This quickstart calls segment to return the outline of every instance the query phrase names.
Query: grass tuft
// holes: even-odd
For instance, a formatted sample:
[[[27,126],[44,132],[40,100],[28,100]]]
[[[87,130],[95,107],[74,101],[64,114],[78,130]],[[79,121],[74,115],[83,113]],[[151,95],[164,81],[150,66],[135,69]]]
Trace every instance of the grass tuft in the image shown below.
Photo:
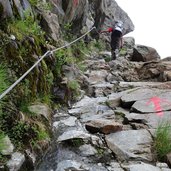
[[[154,143],[154,147],[156,151],[158,159],[162,161],[165,160],[166,155],[170,152],[171,152],[171,124],[167,122],[162,122],[158,127],[156,131]]]

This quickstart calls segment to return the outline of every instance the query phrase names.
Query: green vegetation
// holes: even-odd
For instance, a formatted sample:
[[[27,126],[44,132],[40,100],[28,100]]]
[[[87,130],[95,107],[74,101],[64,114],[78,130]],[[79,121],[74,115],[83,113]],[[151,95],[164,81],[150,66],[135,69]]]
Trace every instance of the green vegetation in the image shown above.
[[[102,40],[98,39],[100,40],[95,40],[95,39],[88,44],[88,48],[92,51],[96,51],[97,52],[101,51],[106,50],[106,48],[105,44]]]
[[[127,49],[126,48],[122,48],[122,50],[121,48],[119,53],[121,56],[125,56],[127,53]]]
[[[74,57],[73,59],[72,54],[69,48],[65,49],[61,49],[59,50],[55,53],[56,61],[55,68],[56,74],[59,78],[60,77],[62,73],[61,72],[62,66],[68,63],[73,63]]]
[[[36,118],[37,117],[35,113],[31,112],[28,108],[29,104],[27,103],[23,103],[25,102],[21,103],[21,105],[19,107],[20,111],[27,115],[28,117],[32,118]]]
[[[159,124],[158,129],[157,127],[154,143],[154,147],[156,151],[158,159],[162,161],[165,160],[166,156],[170,151],[171,153],[171,124],[167,122],[161,122],[163,123]]]
[[[29,0],[29,1],[32,6],[36,6],[38,4],[38,0]]]
[[[7,156],[3,156],[1,152],[3,152],[1,151],[5,149],[8,148],[6,142],[4,140],[5,136],[4,131],[3,133],[0,129],[0,165],[3,164],[1,165],[5,164],[8,159],[8,157]]]
[[[0,151],[2,151],[5,147],[6,149],[6,145],[4,141],[5,136],[3,132],[1,130],[0,132]]]
[[[38,132],[37,137],[38,141],[45,140],[49,139],[50,137],[48,133],[47,133],[45,129],[40,129]]]
[[[79,147],[84,144],[84,143],[83,139],[79,138],[73,138],[75,139],[68,140],[66,141],[68,145],[69,144],[71,146],[75,147]]]
[[[8,24],[8,28],[7,30],[9,34],[15,35],[18,45],[17,43],[14,47],[13,43],[9,42],[8,47],[9,49],[6,54],[8,63],[8,67],[15,72],[16,79],[21,76],[21,72],[22,74],[25,72],[37,61],[42,54],[42,48],[46,49],[46,44],[44,36],[44,33],[33,15],[30,11],[26,11],[24,17],[24,19],[16,19],[9,23]],[[53,83],[53,76],[52,72],[45,61],[44,60],[38,65],[42,65],[39,67],[35,67],[35,68],[16,88],[16,92],[14,92],[14,96],[17,97],[19,96],[20,101],[19,99],[18,103],[24,102],[25,103],[32,101],[34,101],[38,98],[43,97],[47,97],[42,99],[42,101],[45,101],[49,103],[50,99],[46,98],[49,97],[51,87]],[[35,3],[38,1],[34,1],[31,3]]]
[[[30,11],[25,11],[24,17],[23,21],[22,19],[16,19],[12,21],[12,22],[8,24],[8,28],[9,32],[15,35],[18,40],[23,40],[24,37],[29,36],[39,37],[39,41],[40,41],[44,40],[44,36],[43,38],[44,33],[41,28],[35,20],[33,15],[32,15]]]
[[[29,148],[34,140],[35,143],[40,141],[41,140],[47,140],[47,137],[51,137],[49,135],[48,127],[43,124],[45,124],[39,116],[35,117],[25,114],[20,115],[19,113],[12,113],[16,115],[15,116],[11,116],[11,113],[4,113],[0,115],[0,119],[1,123],[0,125],[0,129],[7,134],[15,145],[15,147],[20,149],[21,151],[25,146]],[[18,119],[21,117],[22,117],[22,119]],[[40,123],[41,121],[41,125]]]
[[[53,72],[49,66],[47,66],[49,61],[48,62],[42,61],[31,73],[10,92],[8,98],[4,98],[6,103],[1,104],[0,109],[0,128],[4,133],[4,134],[9,136],[11,140],[15,147],[22,150],[33,145],[38,144],[41,146],[40,141],[46,141],[50,136],[49,126],[47,122],[39,116],[35,116],[37,115],[28,111],[28,105],[32,102],[38,101],[46,103],[51,106],[51,92],[50,92],[54,77]],[[3,30],[0,31],[1,40],[0,41],[0,58],[3,63],[2,66],[0,63],[0,94],[9,86],[8,78],[12,83],[16,80],[34,64],[38,59],[38,57],[42,55],[46,49],[46,44],[44,36],[44,33],[33,15],[30,11],[26,11],[23,19],[18,18],[8,22]],[[9,39],[9,35],[14,35],[17,41],[12,41]],[[1,147],[1,133],[0,135],[0,149]],[[7,71],[6,66],[8,69],[9,75],[6,75]],[[31,0],[36,5],[37,1]],[[0,155],[0,163],[3,159]],[[13,77],[9,79],[9,76]]]
[[[0,94],[6,89],[8,88],[9,84],[8,78],[7,75],[7,70],[5,66],[3,65],[5,64],[0,63]]]
[[[63,75],[62,70],[62,65],[77,65],[85,71],[85,67],[82,63],[87,57],[91,51],[100,51],[104,49],[104,44],[100,41],[92,41],[88,44],[85,43],[83,39],[80,40],[67,48],[59,50],[55,54],[55,59],[51,56],[45,59],[26,76],[9,94],[3,103],[0,102],[0,131],[0,150],[5,147],[2,141],[3,135],[8,135],[14,146],[22,151],[23,150],[28,147],[39,148],[44,141],[49,141],[50,135],[49,126],[46,120],[29,111],[28,107],[31,103],[38,102],[42,102],[51,106],[52,102],[52,95],[51,94],[52,86],[57,79],[62,80]],[[30,11],[26,11],[22,20],[16,13],[15,16],[16,18],[12,20],[4,21],[5,24],[0,23],[1,30],[0,31],[0,58],[2,63],[0,63],[0,94],[9,86],[8,79],[12,83],[15,81],[24,73],[48,50],[46,42],[47,36],[41,28],[38,21],[36,19],[37,17]],[[80,86],[78,80],[69,80],[66,85],[69,90],[68,96],[72,96],[73,99],[79,95]],[[64,25],[64,35],[65,41],[71,42],[77,38],[75,34],[72,34],[71,29],[72,25],[69,23]],[[45,3],[40,0],[29,0],[32,6],[40,9],[47,10],[51,7],[49,3]],[[70,142],[75,146],[79,146],[85,143],[82,139],[75,139]],[[15,40],[10,39],[11,34],[15,36]],[[61,45],[56,44],[52,44],[57,47]],[[0,155],[0,162],[3,160]],[[61,107],[60,104],[55,104],[57,105]],[[51,41],[49,37],[48,41]]]
[[[105,149],[98,147],[96,149],[99,156],[103,156],[105,151]]]
[[[45,2],[41,0],[29,0],[30,4],[34,7],[38,7],[39,9],[46,10],[50,10],[52,7],[50,3],[51,2]]]
[[[79,96],[80,85],[79,85],[78,81],[74,80],[72,80],[68,82],[68,87],[71,91],[73,95],[73,99],[74,99],[78,96]]]

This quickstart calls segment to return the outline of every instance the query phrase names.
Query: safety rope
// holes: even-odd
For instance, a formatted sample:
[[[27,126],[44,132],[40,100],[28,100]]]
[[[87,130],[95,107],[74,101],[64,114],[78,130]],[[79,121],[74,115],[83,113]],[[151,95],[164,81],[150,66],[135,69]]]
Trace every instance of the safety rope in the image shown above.
[[[34,68],[36,66],[47,56],[48,56],[59,50],[69,46],[81,39],[94,29],[96,28],[94,27],[91,28],[91,29],[81,36],[73,41],[65,45],[50,51],[48,51],[42,56],[40,58],[32,67],[28,70],[15,82],[7,89],[0,95],[0,99],[1,99],[8,93],[20,82],[22,81],[20,80],[23,80]]]

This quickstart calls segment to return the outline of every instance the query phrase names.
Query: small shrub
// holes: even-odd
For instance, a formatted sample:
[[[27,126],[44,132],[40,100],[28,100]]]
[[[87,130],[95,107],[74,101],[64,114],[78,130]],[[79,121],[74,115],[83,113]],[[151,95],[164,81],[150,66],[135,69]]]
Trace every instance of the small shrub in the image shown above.
[[[36,6],[38,2],[38,0],[29,0],[29,1],[32,6]]]
[[[15,19],[15,20],[8,24],[8,31],[12,34],[13,34],[18,38],[16,39],[23,40],[24,37],[29,36],[36,36],[40,38],[38,39],[42,41],[43,44],[44,40],[44,33],[41,28],[35,20],[34,16],[32,15],[30,11],[25,11],[24,15],[24,19],[23,20],[19,19]]]
[[[68,140],[67,139],[66,143],[71,146],[75,147],[79,147],[84,144],[84,143],[83,139],[79,138],[76,138]]]
[[[122,48],[122,50],[121,48],[119,53],[121,56],[125,56],[127,53],[127,49],[126,48]]]
[[[65,23],[63,27],[64,33],[63,31],[64,38],[65,40],[70,42],[70,40],[71,42],[74,36],[71,34],[71,30],[72,24],[70,23],[66,23],[66,25]]]
[[[80,62],[77,64],[79,69],[83,72],[85,72],[87,69],[87,67],[84,63]]]
[[[156,131],[156,134],[154,142],[154,147],[156,151],[158,159],[160,160],[164,160],[167,153],[171,152],[171,124],[167,122],[165,123],[163,123],[159,124],[159,125]]]
[[[80,87],[79,83],[75,80],[71,80],[73,81],[69,81],[68,86],[70,89],[77,91]]]
[[[90,50],[91,49],[93,51],[101,51],[106,50],[105,43],[101,40],[95,40],[95,39],[91,42],[90,42],[88,46]]]
[[[1,130],[0,133],[0,151],[2,151],[6,146],[6,145],[3,140],[5,136],[3,132]]]
[[[42,140],[49,139],[49,135],[46,130],[40,129],[42,130],[39,130],[37,137],[37,138],[40,142]]]
[[[2,150],[7,148],[8,146],[4,140],[5,136],[4,132],[0,130],[0,165],[2,165],[6,163],[8,159],[8,157],[1,154]]]
[[[20,121],[18,122],[16,122],[16,123],[12,129],[9,131],[11,132],[9,132],[12,139],[19,148],[21,147],[21,145],[29,143],[30,139],[35,137],[35,133],[33,128],[29,123]]]
[[[56,70],[55,70],[57,75],[60,76],[61,76],[61,70],[63,65],[73,63],[74,61],[74,57],[73,59],[72,53],[70,48],[65,48],[67,49],[61,49],[57,51],[56,51],[55,55],[56,59]]]
[[[69,81],[68,84],[68,88],[71,89],[71,90],[73,94],[73,98],[75,99],[79,94],[80,86],[78,82],[79,81],[73,80],[71,81]]]
[[[20,107],[19,105],[20,111],[21,111],[29,117],[34,118],[38,117],[37,116],[35,113],[31,112],[28,108],[29,104],[24,102],[22,103],[21,103]]]
[[[103,148],[97,147],[96,149],[99,156],[103,156],[105,151]]]
[[[83,40],[79,40],[77,43],[72,46],[72,51],[73,55],[76,60],[76,64],[77,63],[81,61],[85,60],[86,56],[89,52],[89,50],[87,46],[84,42]]]
[[[1,65],[0,63],[0,94],[6,89],[8,88],[9,83],[7,77],[8,79],[7,74],[7,73],[5,68],[2,63]]]
[[[50,2],[46,2],[41,0],[29,0],[30,4],[34,7],[37,7],[43,10],[51,10],[52,7]]]

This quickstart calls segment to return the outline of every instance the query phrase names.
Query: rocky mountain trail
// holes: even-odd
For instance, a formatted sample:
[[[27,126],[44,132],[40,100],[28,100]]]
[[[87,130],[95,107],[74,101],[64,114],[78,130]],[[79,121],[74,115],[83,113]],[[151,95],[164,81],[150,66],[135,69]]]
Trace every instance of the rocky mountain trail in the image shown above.
[[[170,171],[169,166],[165,163],[161,163],[156,159],[156,155],[153,149],[154,141],[155,131],[161,121],[171,119],[170,112],[170,92],[169,88],[170,82],[155,82],[140,80],[139,76],[136,72],[132,72],[128,67],[130,67],[133,71],[139,65],[144,65],[144,63],[132,62],[121,56],[117,60],[106,62],[100,55],[96,59],[92,58],[85,61],[86,67],[86,71],[83,72],[87,82],[87,88],[83,90],[85,94],[80,100],[73,104],[71,108],[62,112],[58,111],[55,112],[53,126],[55,140],[54,141],[54,146],[48,154],[45,157],[37,169],[37,171],[50,170],[58,171],[71,170],[114,171],[130,171],[139,170]],[[135,78],[135,74],[137,80],[133,82],[127,82],[128,76],[125,82],[125,74],[126,74],[132,78]],[[156,108],[153,99],[158,98],[160,105],[160,110]],[[117,81],[115,78],[109,79],[110,78],[117,75],[120,75]]]
[[[44,171],[62,171],[66,170],[81,171],[150,171],[169,171],[171,167],[171,153],[165,154],[163,158],[159,159],[154,148],[156,130],[160,128],[160,123],[167,123],[165,127],[170,129],[170,115],[171,63],[170,56],[162,60],[154,48],[143,45],[136,45],[133,37],[126,37],[126,34],[134,30],[134,26],[129,16],[118,5],[115,0],[42,0],[0,0],[0,60],[0,75],[2,83],[0,87],[1,93],[17,80],[38,61],[36,67],[13,89],[8,94],[0,107],[0,170],[21,171],[31,170]],[[117,19],[124,21],[124,27],[123,32],[124,44],[116,60],[111,61],[110,42],[110,34],[99,34],[99,32],[112,26]],[[165,142],[162,147],[170,148],[169,143]],[[47,53],[46,57],[39,62],[40,57]],[[168,138],[163,135],[159,131],[161,139]],[[85,38],[81,36],[89,32]],[[164,133],[170,134],[166,128]],[[59,50],[54,53],[49,53],[55,50]],[[76,41],[80,37],[84,38]]]

